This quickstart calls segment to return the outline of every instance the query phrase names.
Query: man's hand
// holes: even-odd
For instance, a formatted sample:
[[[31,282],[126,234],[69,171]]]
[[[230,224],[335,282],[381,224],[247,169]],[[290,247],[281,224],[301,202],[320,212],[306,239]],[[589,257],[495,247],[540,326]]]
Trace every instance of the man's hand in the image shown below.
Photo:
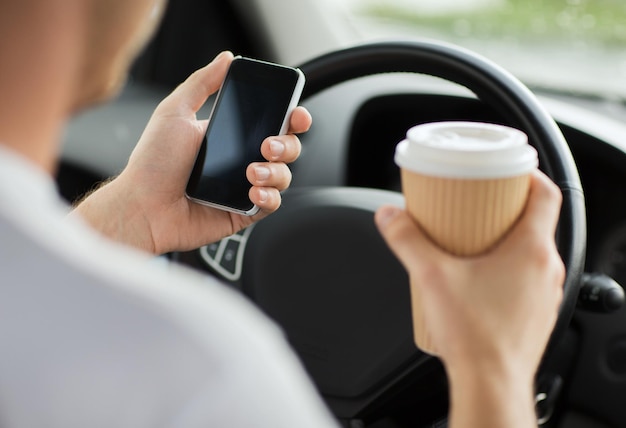
[[[534,377],[557,318],[565,272],[554,241],[561,200],[560,190],[544,175],[538,172],[533,177],[527,207],[519,221],[510,232],[492,251],[479,257],[459,258],[444,252],[433,244],[405,211],[391,207],[381,208],[376,215],[377,223],[385,240],[409,273],[411,293],[420,293],[421,307],[434,349],[446,367],[451,385],[452,413],[451,426],[482,427],[498,426],[525,427],[536,426],[533,407],[532,388]]]
[[[74,210],[94,227],[113,239],[156,254],[177,250],[190,250],[232,234],[275,211],[281,204],[280,191],[286,190],[291,181],[291,173],[287,164],[297,159],[301,151],[300,141],[295,134],[307,131],[311,124],[311,116],[303,107],[296,108],[291,116],[289,135],[268,137],[261,145],[261,152],[267,162],[251,164],[245,173],[252,186],[249,195],[252,202],[260,207],[260,212],[251,218],[190,202],[185,195],[186,184],[207,127],[207,120],[197,120],[196,114],[209,97],[219,89],[234,56],[229,52],[223,52],[210,64],[192,75],[159,104],[149,122],[124,171],[116,178],[82,201]]]

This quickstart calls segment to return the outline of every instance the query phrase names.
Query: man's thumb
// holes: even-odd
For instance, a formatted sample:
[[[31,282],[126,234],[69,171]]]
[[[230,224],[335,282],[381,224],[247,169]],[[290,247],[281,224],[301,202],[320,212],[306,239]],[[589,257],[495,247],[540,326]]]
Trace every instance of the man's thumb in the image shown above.
[[[424,234],[417,224],[406,211],[398,207],[392,206],[383,206],[377,210],[375,217],[375,221],[380,232],[383,238],[392,251],[408,271],[410,267],[420,264],[436,255],[443,253]]]

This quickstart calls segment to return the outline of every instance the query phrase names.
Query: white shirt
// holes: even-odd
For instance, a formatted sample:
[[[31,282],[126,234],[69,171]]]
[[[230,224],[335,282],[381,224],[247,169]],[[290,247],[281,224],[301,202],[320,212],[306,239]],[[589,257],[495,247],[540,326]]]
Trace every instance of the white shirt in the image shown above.
[[[0,426],[10,428],[37,427],[58,428],[228,427],[314,428],[337,426],[277,327],[240,295],[213,280],[182,268],[158,266],[147,256],[103,239],[77,219],[67,217],[68,207],[59,199],[53,180],[24,159],[0,146]]]

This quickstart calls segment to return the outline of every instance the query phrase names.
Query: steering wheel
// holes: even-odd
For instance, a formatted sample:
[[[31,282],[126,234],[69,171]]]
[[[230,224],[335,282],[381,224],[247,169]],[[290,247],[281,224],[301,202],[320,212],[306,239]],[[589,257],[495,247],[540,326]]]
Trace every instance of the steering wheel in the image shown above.
[[[408,280],[406,273],[388,249],[374,226],[372,213],[382,204],[404,205],[401,194],[388,191],[346,187],[338,188],[292,189],[284,194],[282,209],[246,231],[202,251],[203,258],[280,324],[325,399],[339,418],[348,420],[374,414],[403,389],[411,388],[412,399],[428,403],[445,396],[445,375],[437,360],[419,351],[413,343]],[[586,240],[585,205],[579,176],[568,146],[554,121],[525,86],[504,70],[476,54],[452,45],[427,41],[366,44],[330,53],[309,61],[300,67],[308,78],[303,100],[342,82],[369,75],[394,72],[420,73],[442,78],[466,87],[483,102],[502,113],[508,124],[526,132],[532,145],[538,150],[541,167],[563,191],[563,202],[557,237],[558,248],[567,270],[563,300],[551,344],[565,331],[573,314],[584,264]],[[224,262],[229,247],[231,256]]]

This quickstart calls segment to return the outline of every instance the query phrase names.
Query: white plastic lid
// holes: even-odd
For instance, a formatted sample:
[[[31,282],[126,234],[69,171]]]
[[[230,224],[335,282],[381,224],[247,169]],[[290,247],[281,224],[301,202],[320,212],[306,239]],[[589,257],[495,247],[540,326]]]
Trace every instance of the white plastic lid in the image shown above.
[[[516,129],[494,124],[471,122],[435,122],[416,126],[407,131],[407,138],[397,145],[395,155],[395,163],[402,168],[426,175],[453,178],[482,179],[513,177],[529,173],[538,166],[537,151],[529,145],[527,135]]]

